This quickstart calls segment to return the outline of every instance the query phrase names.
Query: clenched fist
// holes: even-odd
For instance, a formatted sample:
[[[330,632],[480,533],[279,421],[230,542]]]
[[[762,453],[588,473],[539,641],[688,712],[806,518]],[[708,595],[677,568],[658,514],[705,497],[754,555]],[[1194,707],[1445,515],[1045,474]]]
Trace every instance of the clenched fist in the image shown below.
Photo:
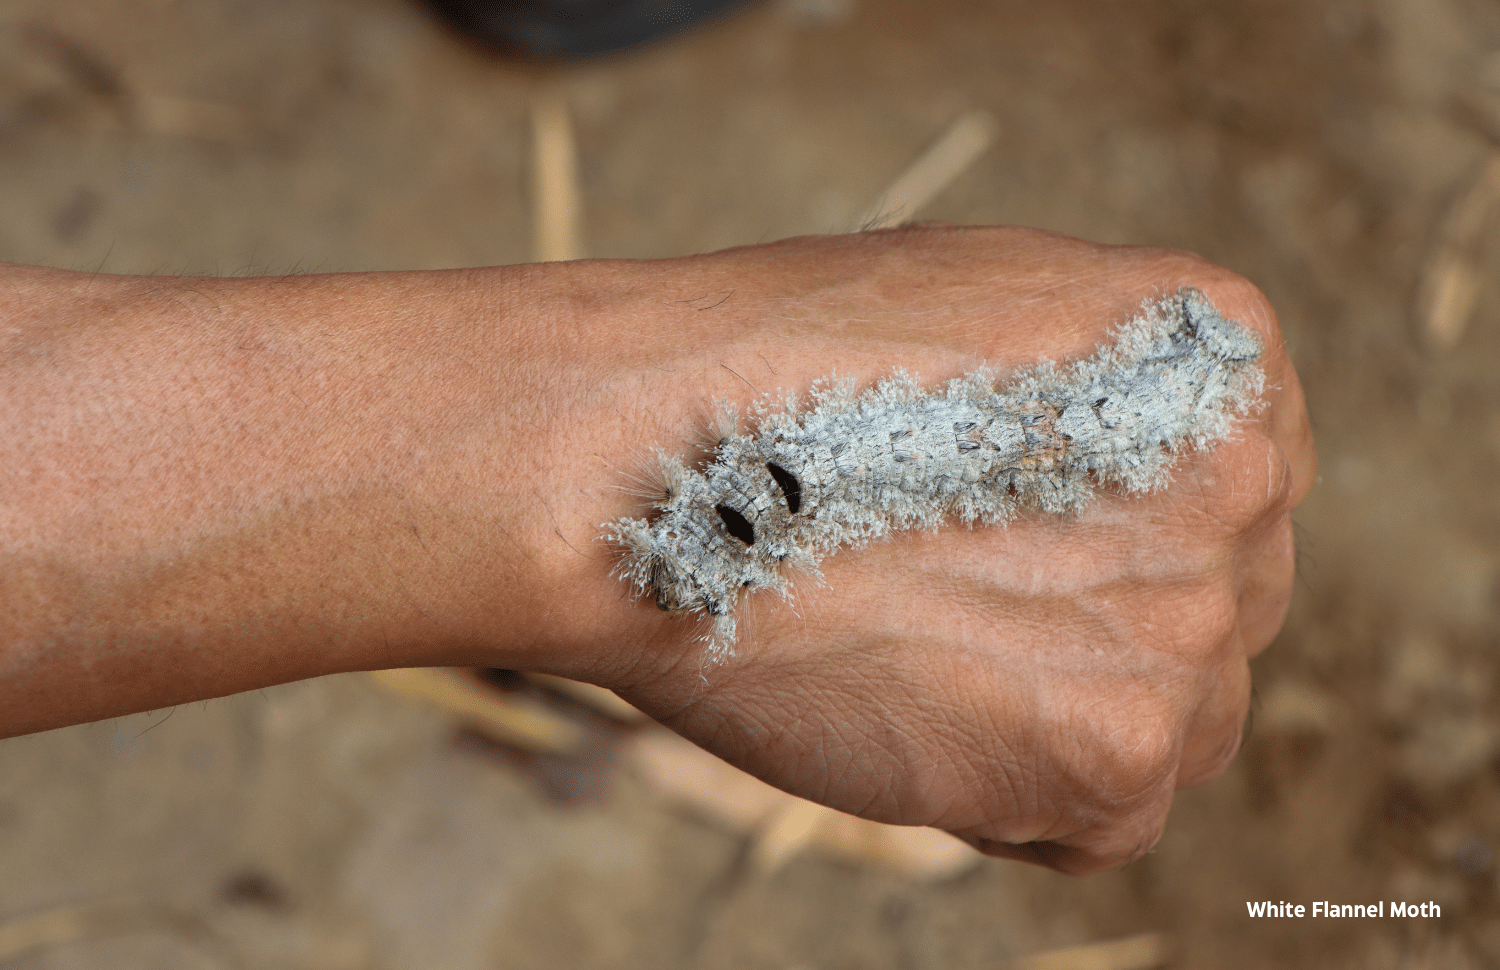
[[[944,827],[988,851],[1079,873],[1119,864],[1147,851],[1160,835],[1174,789],[1212,779],[1236,753],[1249,696],[1248,660],[1269,643],[1285,615],[1294,574],[1290,513],[1312,484],[1315,460],[1300,388],[1266,299],[1241,277],[1179,252],[1099,246],[1031,230],[920,226],[851,236],[801,239],[677,260],[576,262],[473,270],[221,280],[109,277],[18,267],[0,268],[0,568],[0,734],[15,734],[343,670],[426,665],[484,665],[551,672],[606,685],[707,749],[789,791],[877,821]],[[1005,526],[900,534],[825,560],[824,583],[800,582],[794,604],[759,594],[742,597],[736,654],[708,664],[697,623],[631,597],[600,534],[601,523],[643,510],[628,486],[654,447],[679,455],[701,448],[716,398],[747,405],[774,391],[805,396],[815,380],[836,373],[865,386],[903,366],[931,386],[988,364],[998,371],[1089,356],[1142,302],[1193,286],[1264,340],[1264,403],[1213,450],[1179,454],[1169,488],[1146,495],[1103,491],[1081,515],[1024,515]]]
[[[669,447],[691,436],[681,416],[701,417],[689,395],[754,399],[749,386],[805,391],[812,379],[835,371],[868,382],[904,365],[934,384],[988,360],[1003,371],[1042,359],[1068,360],[1087,355],[1146,299],[1193,285],[1264,339],[1265,403],[1216,449],[1180,454],[1170,488],[1143,496],[1102,490],[1092,507],[1076,517],[1026,514],[1006,526],[903,534],[827,559],[824,585],[798,584],[793,605],[773,595],[742,597],[742,645],[722,664],[705,666],[692,620],[661,618],[647,602],[622,621],[637,665],[613,682],[651,714],[728,760],[794,793],[879,821],[942,827],[988,851],[1077,873],[1124,863],[1151,848],[1161,834],[1174,791],[1221,773],[1238,748],[1250,694],[1248,660],[1269,643],[1284,617],[1294,578],[1290,513],[1313,481],[1314,457],[1301,394],[1271,310],[1259,292],[1235,275],[1179,253],[1096,246],[1030,231],[922,227],[857,237],[800,240],[698,259],[673,294],[734,294],[711,313],[665,309],[668,335],[619,350],[600,397],[650,430],[634,440]]]

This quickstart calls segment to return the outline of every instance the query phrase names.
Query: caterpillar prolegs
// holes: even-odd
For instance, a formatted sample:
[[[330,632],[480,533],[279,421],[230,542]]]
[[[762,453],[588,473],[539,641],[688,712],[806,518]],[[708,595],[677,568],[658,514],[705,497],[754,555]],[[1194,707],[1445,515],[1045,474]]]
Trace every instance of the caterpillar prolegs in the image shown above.
[[[1002,525],[1022,508],[1067,514],[1085,509],[1099,485],[1116,485],[1133,494],[1153,490],[1167,483],[1174,457],[1185,446],[1206,448],[1230,435],[1234,417],[1251,411],[1263,388],[1260,337],[1222,316],[1202,293],[1189,289],[1147,305],[1091,357],[1061,367],[1045,361],[1013,375],[1000,388],[986,368],[929,391],[902,370],[860,394],[849,384],[824,380],[814,387],[809,407],[794,399],[759,406],[755,431],[725,436],[702,472],[669,455],[658,456],[668,493],[651,519],[624,518],[605,525],[606,536],[624,549],[617,573],[666,610],[702,613],[713,619],[706,638],[711,660],[730,654],[736,638],[735,605],[742,591],[766,588],[788,593],[788,566],[815,573],[822,557],[898,530],[937,527],[949,519]]]

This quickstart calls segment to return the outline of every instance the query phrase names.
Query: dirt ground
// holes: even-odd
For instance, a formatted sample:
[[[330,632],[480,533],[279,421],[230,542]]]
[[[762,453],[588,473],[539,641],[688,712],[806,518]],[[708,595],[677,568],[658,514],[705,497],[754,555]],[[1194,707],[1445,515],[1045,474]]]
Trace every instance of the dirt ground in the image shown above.
[[[223,967],[355,970],[605,967],[859,970],[991,967],[1022,954],[1154,929],[1176,935],[1179,967],[1455,968],[1500,966],[1500,510],[1494,483],[1500,475],[1500,225],[1484,224],[1476,313],[1453,351],[1431,352],[1419,337],[1415,292],[1451,207],[1496,147],[1455,101],[1500,73],[1500,7],[1478,0],[1057,0],[768,0],[689,37],[630,54],[547,71],[498,62],[465,45],[403,0],[0,0],[0,260],[133,273],[274,273],[515,263],[531,255],[529,106],[539,83],[563,86],[577,124],[589,256],[665,256],[849,227],[860,211],[961,112],[983,108],[999,121],[997,145],[921,215],[958,222],[1029,224],[1098,240],[1185,247],[1248,275],[1278,306],[1311,402],[1322,460],[1322,480],[1300,513],[1301,579],[1287,628],[1258,662],[1254,731],[1225,776],[1179,798],[1160,850],[1121,871],[1077,880],[994,860],[957,879],[925,886],[877,868],[806,854],[764,880],[743,873],[743,837],[669,804],[632,773],[616,769],[601,792],[563,804],[513,761],[458,740],[445,719],[357,677],[333,678],[0,743],[0,927],[49,910],[63,914],[54,941],[12,956],[15,970]],[[1246,900],[1369,902],[1437,900],[1442,919],[1254,920]]]

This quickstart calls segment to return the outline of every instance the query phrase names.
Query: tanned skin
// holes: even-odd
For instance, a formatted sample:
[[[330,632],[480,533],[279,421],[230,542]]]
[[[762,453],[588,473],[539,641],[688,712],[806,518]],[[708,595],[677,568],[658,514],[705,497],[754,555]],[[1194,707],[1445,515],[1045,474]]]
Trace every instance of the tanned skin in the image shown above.
[[[1032,230],[925,226],[839,237],[813,237],[674,260],[577,262],[448,271],[238,279],[124,277],[0,265],[0,736],[17,735],[332,673],[403,666],[478,665],[549,672],[604,685],[716,754],[791,792],[879,821],[944,827],[989,852],[1080,873],[1122,864],[1158,840],[1175,790],[1214,778],[1237,752],[1250,692],[1249,659],[1269,644],[1286,615],[1294,575],[1290,513],[1312,485],[1316,462],[1302,395],[1270,305],[1237,275],[1180,252],[1096,245]],[[1264,337],[1265,404],[1215,450],[1182,455],[1169,489],[1142,497],[1107,493],[1078,518],[1024,517],[1006,526],[903,535],[826,561],[826,585],[802,593],[795,610],[775,598],[746,597],[736,656],[706,667],[696,624],[629,598],[599,525],[642,508],[624,485],[652,448],[690,452],[717,397],[748,405],[764,391],[805,392],[832,372],[869,384],[901,365],[934,385],[987,362],[998,370],[1089,355],[1144,299],[1199,287],[1221,311]]]

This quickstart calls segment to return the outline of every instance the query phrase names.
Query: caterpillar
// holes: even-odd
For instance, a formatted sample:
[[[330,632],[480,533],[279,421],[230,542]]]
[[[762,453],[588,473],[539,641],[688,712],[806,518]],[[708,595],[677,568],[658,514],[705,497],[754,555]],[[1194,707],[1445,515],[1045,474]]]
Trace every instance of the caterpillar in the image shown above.
[[[815,384],[807,406],[794,397],[757,404],[754,432],[726,434],[701,472],[671,454],[656,455],[666,490],[651,519],[622,518],[604,525],[604,535],[622,551],[615,575],[668,611],[703,614],[713,620],[704,638],[711,662],[732,654],[736,638],[735,605],[741,593],[766,588],[790,596],[789,573],[817,574],[821,558],[900,530],[936,528],[947,521],[1002,525],[1024,508],[1065,515],[1086,509],[1099,486],[1116,485],[1128,493],[1150,492],[1167,484],[1175,456],[1185,447],[1207,448],[1231,435],[1234,418],[1252,411],[1264,385],[1259,336],[1222,316],[1203,293],[1187,288],[1165,299],[1149,302],[1092,356],[1061,367],[1044,360],[997,385],[994,373],[985,367],[931,391],[901,369],[861,394],[849,383],[828,378]]]

